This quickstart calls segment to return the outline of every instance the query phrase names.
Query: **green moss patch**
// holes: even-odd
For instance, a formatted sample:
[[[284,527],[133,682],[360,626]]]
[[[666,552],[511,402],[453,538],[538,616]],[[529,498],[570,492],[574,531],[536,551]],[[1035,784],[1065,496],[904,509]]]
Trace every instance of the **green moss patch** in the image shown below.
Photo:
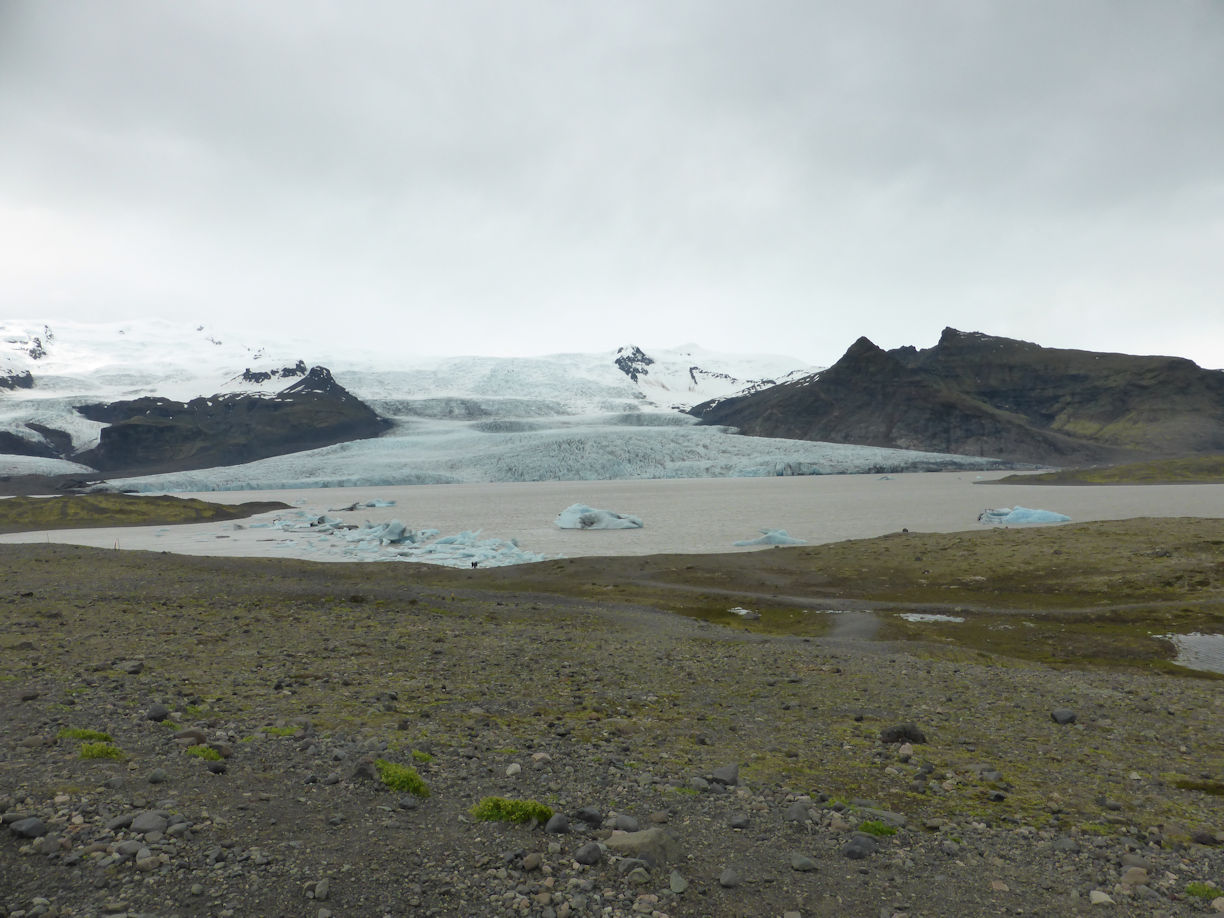
[[[546,805],[533,800],[513,800],[501,797],[485,797],[471,811],[474,818],[484,821],[497,821],[523,824],[532,822],[544,824],[552,817],[554,811]]]
[[[380,780],[388,789],[398,792],[405,792],[421,798],[427,798],[431,795],[429,789],[414,767],[390,762],[380,758],[375,764]]]
[[[886,837],[895,835],[898,831],[896,827],[879,820],[866,820],[859,824],[858,829],[860,831],[878,837]]]
[[[1186,885],[1186,894],[1192,897],[1211,900],[1224,895],[1223,891],[1209,883],[1195,881]]]
[[[187,755],[202,759],[208,761],[220,761],[223,757],[218,751],[207,745],[193,745],[185,750]]]
[[[80,748],[80,758],[85,759],[103,759],[120,760],[125,758],[125,753],[117,746],[109,742],[93,742],[91,743],[83,743]]]
[[[272,736],[287,737],[296,735],[298,732],[298,727],[282,727],[266,726],[261,728],[261,732]]]
[[[109,743],[113,742],[112,736],[104,732],[89,729],[77,728],[62,728],[57,735],[60,738],[94,742]]]

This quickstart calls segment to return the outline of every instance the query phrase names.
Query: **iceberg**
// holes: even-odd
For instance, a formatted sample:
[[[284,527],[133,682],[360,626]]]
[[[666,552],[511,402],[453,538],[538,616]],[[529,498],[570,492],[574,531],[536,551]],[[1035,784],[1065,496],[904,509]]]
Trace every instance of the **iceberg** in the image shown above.
[[[1055,523],[1070,522],[1070,517],[1060,513],[1046,510],[1024,508],[1018,505],[1012,508],[999,508],[983,510],[978,518],[979,522],[989,525],[1005,525]]]
[[[640,518],[607,510],[594,509],[584,504],[573,504],[558,515],[555,522],[560,529],[598,529],[605,530],[642,528],[643,524]]]
[[[806,544],[805,540],[794,538],[784,529],[761,529],[762,535],[754,539],[736,541],[732,544],[737,547],[760,546],[799,545]]]

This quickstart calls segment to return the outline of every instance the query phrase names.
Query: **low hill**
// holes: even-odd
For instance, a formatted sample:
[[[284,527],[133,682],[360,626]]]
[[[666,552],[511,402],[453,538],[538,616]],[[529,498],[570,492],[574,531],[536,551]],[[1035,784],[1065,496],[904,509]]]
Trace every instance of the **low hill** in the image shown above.
[[[105,472],[148,473],[223,466],[380,435],[390,424],[339,385],[325,367],[314,367],[301,379],[272,396],[237,394],[198,398],[185,403],[159,398],[146,398],[78,408],[90,420],[105,423],[98,446],[72,457],[78,461]]]

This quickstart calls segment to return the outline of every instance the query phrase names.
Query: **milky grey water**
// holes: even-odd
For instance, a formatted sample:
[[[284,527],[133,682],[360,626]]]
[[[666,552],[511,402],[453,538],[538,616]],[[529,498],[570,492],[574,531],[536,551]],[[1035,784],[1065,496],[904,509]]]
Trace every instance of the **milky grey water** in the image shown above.
[[[979,529],[978,514],[985,508],[1017,505],[1066,513],[1074,522],[1141,517],[1224,517],[1224,485],[1177,485],[1086,487],[980,484],[1003,473],[941,472],[890,475],[840,475],[797,477],[508,483],[221,492],[186,495],[217,502],[278,500],[318,514],[374,498],[396,501],[393,507],[363,509],[348,515],[354,522],[400,520],[413,529],[434,528],[445,534],[482,529],[482,536],[516,540],[524,549],[548,556],[633,555],[673,552],[702,553],[737,551],[731,543],[757,536],[762,529],[782,529],[812,544],[882,535],[895,531],[938,532]],[[233,523],[190,526],[58,531],[0,536],[0,541],[56,541],[107,547],[141,548],[199,554],[327,558],[273,544],[265,530],[234,531]],[[574,502],[633,515],[645,521],[641,530],[593,531],[559,530],[553,522],[558,513]]]

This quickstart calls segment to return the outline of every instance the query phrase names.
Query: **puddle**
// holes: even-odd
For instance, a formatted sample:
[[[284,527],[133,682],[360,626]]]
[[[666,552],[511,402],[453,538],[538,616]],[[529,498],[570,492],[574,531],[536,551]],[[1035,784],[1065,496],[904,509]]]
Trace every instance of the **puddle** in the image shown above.
[[[900,613],[899,617],[910,622],[946,622],[959,623],[964,622],[964,618],[959,616],[925,613]]]
[[[1195,632],[1187,634],[1176,634],[1156,635],[1160,639],[1172,642],[1178,654],[1173,662],[1184,667],[1224,674],[1224,634],[1207,634]]]
[[[834,618],[832,627],[827,637],[837,639],[864,640],[873,640],[880,627],[880,620],[873,614],[869,612],[849,611],[840,613]]]

